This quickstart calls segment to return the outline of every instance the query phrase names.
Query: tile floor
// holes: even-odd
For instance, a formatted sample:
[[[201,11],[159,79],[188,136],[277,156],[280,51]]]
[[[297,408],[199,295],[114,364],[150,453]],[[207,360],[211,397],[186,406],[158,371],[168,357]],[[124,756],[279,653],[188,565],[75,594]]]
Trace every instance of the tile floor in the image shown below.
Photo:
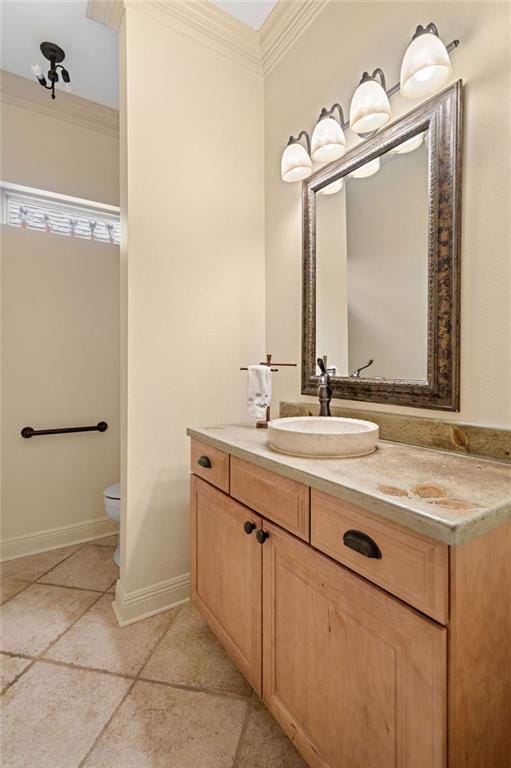
[[[301,757],[243,678],[193,607],[189,604],[120,629],[110,608],[118,570],[113,561],[114,537],[11,561],[0,566],[2,604],[0,647],[2,739],[1,768],[307,768]]]

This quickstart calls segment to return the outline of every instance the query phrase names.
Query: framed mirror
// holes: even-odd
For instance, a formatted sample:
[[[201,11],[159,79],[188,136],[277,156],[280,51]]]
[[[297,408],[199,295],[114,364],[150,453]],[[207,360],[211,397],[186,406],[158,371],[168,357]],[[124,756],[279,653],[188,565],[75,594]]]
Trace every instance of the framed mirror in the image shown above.
[[[462,83],[458,82],[350,150],[344,157],[320,169],[303,182],[303,305],[302,394],[316,395],[318,383],[317,357],[325,358],[332,382],[333,397],[452,411],[459,410],[459,354]]]

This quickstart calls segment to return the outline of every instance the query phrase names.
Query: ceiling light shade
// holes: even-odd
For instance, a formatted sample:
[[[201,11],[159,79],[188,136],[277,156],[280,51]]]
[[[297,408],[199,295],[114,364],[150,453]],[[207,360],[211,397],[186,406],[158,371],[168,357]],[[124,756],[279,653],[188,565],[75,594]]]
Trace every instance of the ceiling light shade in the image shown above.
[[[386,124],[391,119],[391,110],[389,100],[385,88],[385,78],[381,69],[376,69],[371,76],[368,72],[364,72],[361,80],[353,96],[350,107],[350,129],[359,134],[364,134],[374,132]],[[378,75],[381,81],[377,80]]]
[[[424,140],[424,133],[419,133],[390,150],[390,154],[406,154],[414,151],[421,146]]]
[[[434,24],[430,23],[425,28],[419,25],[404,55],[401,68],[400,85],[400,91],[402,96],[409,99],[415,99],[430,95],[446,83],[451,73],[452,69],[448,51],[438,35],[438,30]]]
[[[347,152],[347,144],[342,125],[344,118],[342,107],[338,104],[334,104],[329,110],[323,108],[313,132],[311,142],[311,156],[313,161],[324,164],[340,158]],[[339,120],[336,120],[332,115],[337,108],[339,115]]]
[[[296,182],[304,179],[311,175],[312,171],[312,162],[309,151],[310,141],[308,134],[303,130],[297,138],[291,137],[282,155],[281,162],[281,177],[284,182]],[[307,149],[299,142],[303,134],[306,137]]]
[[[338,179],[320,190],[320,194],[328,196],[338,193],[343,187],[343,179]]]
[[[377,157],[371,161],[361,166],[355,170],[350,174],[351,177],[359,179],[362,178],[367,178],[373,175],[379,171],[380,167],[380,159]]]

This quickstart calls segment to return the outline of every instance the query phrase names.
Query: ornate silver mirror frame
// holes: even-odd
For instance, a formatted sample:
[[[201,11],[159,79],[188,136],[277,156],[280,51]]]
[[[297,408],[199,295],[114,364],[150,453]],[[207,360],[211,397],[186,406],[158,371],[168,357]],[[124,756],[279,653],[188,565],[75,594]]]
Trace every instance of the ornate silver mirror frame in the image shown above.
[[[428,188],[428,321],[427,344],[427,381],[419,381],[342,377],[332,376],[333,397],[451,411],[459,411],[460,260],[462,84],[459,81],[352,149],[343,157],[319,170],[303,182],[303,269],[302,394],[315,395],[318,387],[316,366],[316,192],[419,133],[427,131],[429,151]]]

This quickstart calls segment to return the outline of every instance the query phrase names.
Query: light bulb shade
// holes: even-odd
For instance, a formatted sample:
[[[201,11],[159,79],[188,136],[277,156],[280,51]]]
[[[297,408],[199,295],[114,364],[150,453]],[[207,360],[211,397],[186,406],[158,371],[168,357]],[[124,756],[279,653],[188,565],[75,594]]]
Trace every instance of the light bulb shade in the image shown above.
[[[332,195],[338,193],[342,189],[343,185],[343,179],[338,179],[320,190],[320,194],[328,196],[328,195]]]
[[[363,134],[372,132],[380,128],[390,120],[391,116],[391,110],[388,97],[382,85],[376,79],[367,79],[360,83],[353,96],[350,107],[350,126],[353,131],[359,134]]]
[[[287,145],[282,155],[281,164],[281,177],[284,182],[296,182],[304,179],[311,175],[312,171],[312,162],[308,152],[302,144],[298,142],[292,142]]]
[[[357,179],[370,177],[379,171],[380,167],[380,159],[377,157],[371,161],[361,166],[351,173],[350,176]]]
[[[402,96],[409,99],[415,99],[430,95],[436,91],[446,83],[451,73],[452,69],[448,51],[443,43],[436,34],[428,32],[417,35],[411,42],[406,51],[402,62],[400,80],[400,91]]]
[[[422,145],[424,138],[424,133],[419,133],[390,150],[390,154],[406,154],[414,151]]]
[[[42,71],[40,65],[36,63],[35,63],[31,65],[31,69],[34,76],[38,78],[42,76]]]
[[[346,153],[346,139],[341,126],[333,117],[325,117],[318,121],[313,131],[311,143],[311,150],[312,160],[319,163],[327,163],[340,158]]]

